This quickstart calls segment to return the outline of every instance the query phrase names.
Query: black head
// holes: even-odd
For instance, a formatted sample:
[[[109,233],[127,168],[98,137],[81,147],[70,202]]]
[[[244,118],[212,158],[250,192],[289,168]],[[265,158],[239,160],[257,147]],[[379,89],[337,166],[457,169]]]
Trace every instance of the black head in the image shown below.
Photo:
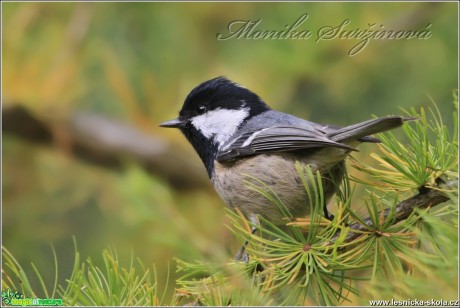
[[[246,121],[252,117],[270,109],[256,94],[245,88],[223,77],[219,77],[203,82],[192,90],[187,97],[177,119],[162,123],[160,126],[167,127],[179,128],[193,146],[206,166],[209,175],[212,175],[214,160],[220,147],[233,136],[237,129],[241,127]]]

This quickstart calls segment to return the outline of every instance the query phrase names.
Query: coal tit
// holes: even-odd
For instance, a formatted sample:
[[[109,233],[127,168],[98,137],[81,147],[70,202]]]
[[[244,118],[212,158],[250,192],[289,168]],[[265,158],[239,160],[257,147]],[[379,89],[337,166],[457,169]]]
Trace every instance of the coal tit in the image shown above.
[[[179,128],[195,149],[205,166],[215,190],[230,208],[238,208],[253,224],[258,224],[258,214],[277,226],[287,222],[279,208],[259,193],[247,188],[247,182],[256,179],[266,184],[284,203],[292,217],[303,217],[309,214],[310,206],[306,190],[295,167],[295,161],[310,166],[313,172],[320,171],[323,183],[325,216],[327,213],[326,205],[338,188],[344,175],[345,166],[344,159],[360,142],[380,142],[369,135],[400,127],[407,119],[400,116],[389,116],[370,120],[341,128],[336,126],[314,123],[288,114],[273,110],[256,94],[242,86],[223,77],[219,77],[204,82],[193,89],[186,98],[178,118],[161,124],[161,127]]]

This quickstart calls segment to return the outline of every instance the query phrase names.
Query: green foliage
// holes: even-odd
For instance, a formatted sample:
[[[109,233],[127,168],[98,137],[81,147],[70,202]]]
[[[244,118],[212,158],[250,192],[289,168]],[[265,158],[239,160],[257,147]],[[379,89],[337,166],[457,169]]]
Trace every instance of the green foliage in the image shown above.
[[[159,294],[155,268],[151,270],[145,267],[139,259],[136,267],[133,256],[127,267],[121,265],[115,250],[111,249],[104,250],[102,254],[103,266],[102,268],[94,264],[90,258],[82,262],[75,242],[75,255],[73,273],[64,285],[57,285],[58,266],[57,257],[53,248],[56,279],[52,289],[48,289],[40,273],[32,262],[33,270],[41,284],[43,293],[46,298],[61,298],[65,306],[151,306],[168,305],[163,294]],[[38,298],[37,293],[32,289],[25,271],[6,248],[2,246],[2,255],[5,260],[6,269],[2,274],[2,290],[16,290],[23,294],[24,298]]]
[[[261,275],[257,275],[257,262],[251,260],[246,264],[241,262],[237,262],[205,264],[201,262],[190,263],[177,259],[177,273],[180,275],[177,281],[178,286],[177,293],[180,302],[187,303],[192,302],[203,305],[216,306],[239,305],[273,305],[277,303],[275,302],[264,289],[261,279]]]
[[[370,155],[380,163],[380,169],[360,164],[356,161],[354,167],[370,175],[374,179],[378,179],[377,183],[373,183],[368,180],[361,181],[354,178],[361,183],[368,184],[386,191],[404,191],[418,189],[422,187],[436,187],[436,181],[441,175],[454,176],[458,166],[458,124],[457,120],[458,108],[453,113],[453,130],[452,134],[444,124],[440,113],[435,104],[429,111],[432,120],[428,121],[425,109],[421,108],[419,115],[412,107],[411,112],[403,111],[415,119],[412,125],[404,125],[403,129],[408,141],[404,144],[399,141],[391,131],[378,136],[384,141],[380,146],[381,155],[374,153]],[[454,105],[458,106],[458,98],[456,95]]]

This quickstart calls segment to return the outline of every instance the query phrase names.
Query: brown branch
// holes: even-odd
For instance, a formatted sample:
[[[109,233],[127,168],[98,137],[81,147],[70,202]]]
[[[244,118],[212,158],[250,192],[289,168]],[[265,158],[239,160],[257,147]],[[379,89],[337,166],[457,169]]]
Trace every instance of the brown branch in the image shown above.
[[[194,189],[209,185],[205,170],[202,167],[198,160],[189,159],[188,155],[183,155],[183,149],[159,137],[147,134],[130,125],[94,114],[81,112],[73,114],[69,120],[57,119],[45,121],[22,106],[17,104],[2,108],[2,124],[3,132],[10,134],[32,143],[60,149],[80,159],[98,166],[111,169],[122,169],[125,161],[133,161],[139,164],[148,172],[165,179],[174,187],[180,189]]]
[[[13,106],[2,109],[2,131],[5,133],[13,134],[22,139],[35,143],[48,145],[52,143],[53,138],[52,133],[48,126],[42,121],[38,119],[25,109],[19,106]]]
[[[417,208],[422,209],[430,207],[433,207],[449,200],[449,198],[444,191],[451,191],[457,188],[457,180],[449,180],[445,181],[439,178],[438,178],[437,182],[439,190],[431,188],[423,187],[418,194],[407,199],[399,203],[394,210],[394,218],[393,225],[408,218],[413,211]],[[359,222],[351,224],[349,227],[348,233],[343,242],[345,243],[349,243],[363,235],[363,232],[369,232],[374,226],[371,218],[367,218],[363,220],[365,224]],[[384,209],[378,216],[382,218],[386,220],[392,211],[391,209]],[[342,231],[338,231],[336,235],[332,237],[331,241],[329,243],[331,246],[340,236]]]

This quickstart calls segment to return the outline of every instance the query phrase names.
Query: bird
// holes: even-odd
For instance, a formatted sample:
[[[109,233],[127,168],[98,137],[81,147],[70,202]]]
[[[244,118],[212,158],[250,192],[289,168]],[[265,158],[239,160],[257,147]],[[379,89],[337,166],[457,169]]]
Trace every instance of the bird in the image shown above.
[[[187,95],[177,118],[161,123],[161,127],[179,129],[193,147],[200,158],[217,193],[232,210],[238,209],[254,226],[260,226],[260,216],[276,226],[286,225],[286,212],[261,194],[248,187],[248,182],[256,181],[265,185],[282,201],[291,217],[307,217],[312,207],[307,191],[296,167],[296,162],[310,167],[313,173],[320,172],[323,189],[324,215],[328,218],[327,203],[339,188],[345,173],[345,160],[351,152],[357,151],[356,147],[363,142],[377,143],[381,141],[371,135],[400,127],[405,122],[412,119],[399,116],[387,116],[368,120],[344,127],[320,124],[272,109],[256,94],[243,86],[224,77],[220,76],[203,82],[197,86]],[[253,227],[253,233],[258,227]]]

